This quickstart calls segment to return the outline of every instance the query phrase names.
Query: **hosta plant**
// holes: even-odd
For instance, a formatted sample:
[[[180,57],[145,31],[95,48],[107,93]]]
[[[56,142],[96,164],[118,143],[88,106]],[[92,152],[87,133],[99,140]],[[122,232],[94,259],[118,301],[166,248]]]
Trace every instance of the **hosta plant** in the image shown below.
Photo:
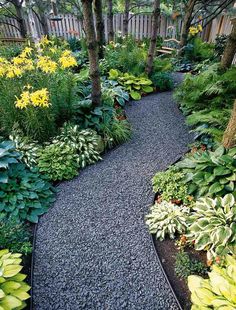
[[[109,97],[109,99],[112,104],[113,105],[116,100],[119,104],[119,105],[123,107],[125,104],[125,103],[129,101],[129,95],[127,91],[125,91],[123,87],[119,85],[118,86],[118,82],[113,80],[105,80],[104,82],[103,80],[102,87],[103,101],[107,102]]]
[[[209,151],[201,152],[197,152],[192,155],[187,156],[185,159],[175,165],[185,174],[184,181],[188,186],[188,194],[193,195],[197,198],[204,196],[208,196],[213,197],[217,195],[221,196],[230,193],[235,193],[236,189],[236,147],[229,150],[225,150],[223,146],[219,146],[214,152]]]
[[[23,267],[21,265],[22,260],[21,258],[21,254],[15,253],[11,253],[6,249],[0,251],[0,310],[9,310],[22,309],[26,307],[26,300],[30,298],[28,292],[31,287],[24,282],[26,275],[20,273]]]
[[[27,165],[29,167],[35,166],[37,163],[37,153],[39,150],[39,146],[36,141],[31,141],[29,137],[24,136],[22,131],[18,128],[14,128],[9,138],[15,143],[15,150],[21,153],[21,161]]]
[[[183,180],[184,174],[181,172],[175,167],[171,167],[166,171],[159,172],[154,176],[152,180],[153,188],[154,192],[157,193],[161,194],[163,200],[169,201],[174,200],[179,200],[186,204],[189,203],[188,195],[187,190],[187,185],[183,183]]]
[[[79,166],[77,161],[78,157],[74,149],[67,145],[65,146],[58,143],[54,143],[47,146],[39,152],[38,163],[38,167],[40,172],[53,181],[59,181],[65,179],[70,179],[77,175]]]
[[[101,159],[98,152],[99,137],[96,131],[89,129],[81,130],[79,126],[75,125],[65,124],[61,131],[61,134],[55,138],[53,142],[59,145],[64,147],[68,147],[74,150],[77,155],[76,159],[79,167],[83,168],[87,165],[92,164]]]
[[[216,309],[217,310],[236,310],[236,261],[234,257],[227,255],[224,265],[222,267],[215,265],[212,266],[212,271],[208,273],[210,279],[204,279],[199,276],[192,275],[188,277],[188,287],[191,292],[192,310]]]
[[[21,156],[20,153],[15,150],[15,146],[14,142],[10,141],[4,141],[0,143],[0,184],[3,183],[7,183],[8,181],[8,171],[7,171],[11,164],[20,162],[19,161]]]
[[[185,231],[187,226],[186,223],[186,216],[189,212],[189,208],[185,207],[181,207],[174,204],[166,201],[162,201],[161,203],[155,203],[150,209],[150,214],[146,215],[145,220],[151,234],[155,234],[157,239],[164,240],[167,236],[174,240],[176,234],[183,234]]]
[[[207,197],[199,199],[193,207],[193,209],[187,221],[188,225],[187,239],[190,243],[194,243],[195,250],[208,250],[208,258],[218,255],[225,255],[228,253],[236,254],[236,205],[234,196],[232,194],[228,194],[223,197],[218,197],[214,199]]]
[[[38,172],[36,168],[29,170],[24,164],[18,163],[12,163],[7,171],[8,180],[7,183],[0,183],[0,207],[1,213],[8,217],[12,217],[19,221],[23,221],[27,220],[34,223],[38,222],[38,216],[43,214],[47,211],[51,204],[54,200],[54,190],[50,183],[45,180]]]
[[[140,100],[142,94],[153,92],[152,81],[149,79],[145,77],[135,77],[134,75],[127,73],[122,74],[117,70],[111,69],[109,72],[109,79],[114,80],[115,80],[126,89],[129,93],[132,99],[136,100]]]

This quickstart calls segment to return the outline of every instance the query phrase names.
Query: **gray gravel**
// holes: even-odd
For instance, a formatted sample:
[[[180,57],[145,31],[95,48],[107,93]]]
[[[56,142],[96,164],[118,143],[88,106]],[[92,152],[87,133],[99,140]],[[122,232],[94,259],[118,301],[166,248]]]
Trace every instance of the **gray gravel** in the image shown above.
[[[186,146],[190,140],[187,128],[184,124],[184,119],[173,100],[171,91],[148,96],[137,102],[130,103],[127,108],[127,115],[133,127],[133,138],[128,142],[106,154],[102,161],[83,170],[77,178],[61,184],[57,200],[53,208],[41,218],[38,228],[35,255],[34,284],[34,306],[36,310],[65,309],[75,310],[80,309],[119,310],[123,309],[134,310],[178,309],[176,302],[158,264],[143,218],[153,200],[151,180],[156,171],[165,169],[187,150]]]

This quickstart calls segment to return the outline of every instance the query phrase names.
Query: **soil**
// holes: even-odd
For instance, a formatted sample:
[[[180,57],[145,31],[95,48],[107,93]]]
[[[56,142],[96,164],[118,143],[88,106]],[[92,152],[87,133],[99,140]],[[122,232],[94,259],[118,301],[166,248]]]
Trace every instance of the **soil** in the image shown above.
[[[181,279],[176,275],[175,270],[175,259],[176,255],[179,251],[175,243],[176,240],[166,239],[163,241],[156,240],[155,236],[153,236],[153,239],[156,250],[161,262],[166,274],[173,289],[180,304],[184,310],[188,310],[191,308],[191,304],[190,293],[188,289],[187,283],[185,279]],[[184,250],[188,253],[191,258],[198,260],[206,264],[206,252],[198,252],[191,248],[185,248]]]

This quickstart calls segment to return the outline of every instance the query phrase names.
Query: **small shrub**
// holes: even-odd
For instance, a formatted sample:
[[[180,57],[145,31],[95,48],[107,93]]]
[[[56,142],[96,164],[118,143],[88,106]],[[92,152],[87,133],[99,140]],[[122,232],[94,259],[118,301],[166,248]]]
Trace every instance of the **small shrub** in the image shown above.
[[[223,266],[213,265],[212,267],[212,271],[208,273],[209,279],[204,279],[198,276],[192,275],[188,277],[188,286],[191,293],[191,300],[193,304],[192,309],[224,309],[231,310],[236,309],[236,281],[235,277],[236,271],[236,261],[234,257],[227,255],[225,262]]]
[[[129,140],[131,136],[131,127],[127,120],[120,120],[114,119],[109,127],[105,128],[104,129],[105,140],[108,141],[108,146],[118,145],[123,143]]]
[[[21,223],[17,223],[14,219],[8,219],[4,218],[0,220],[0,245],[1,249],[7,248],[12,252],[18,252],[26,255],[32,252],[32,246],[30,241],[31,237],[30,231],[28,226]]]
[[[165,72],[153,72],[150,78],[152,80],[153,84],[157,89],[157,90],[164,91],[170,90],[172,89],[174,85],[172,76],[169,73]]]
[[[185,279],[189,276],[193,274],[204,275],[206,275],[207,272],[207,268],[202,262],[195,259],[190,258],[190,256],[185,252],[182,251],[178,252],[176,256],[175,267],[175,271],[176,275],[180,278],[184,278]]]
[[[30,295],[27,293],[31,288],[24,282],[26,275],[20,273],[23,267],[21,265],[22,259],[20,258],[22,254],[15,253],[11,253],[6,249],[0,251],[0,268],[1,272],[0,291],[1,292],[0,297],[0,307],[5,310],[6,309],[22,309],[26,307],[25,300],[29,299]]]
[[[183,234],[185,231],[187,226],[186,223],[186,216],[189,212],[189,208],[177,206],[177,205],[164,201],[160,203],[156,203],[150,208],[150,212],[145,218],[146,223],[149,228],[149,232],[156,235],[156,238],[163,241],[167,236],[174,240],[176,234]]]
[[[186,204],[189,203],[188,197],[187,186],[187,185],[183,183],[184,174],[174,167],[170,167],[167,171],[159,172],[152,178],[153,189],[155,193],[159,193],[162,195],[162,199],[168,201],[175,200],[179,200]]]
[[[64,146],[57,143],[55,143],[47,146],[39,152],[38,161],[38,165],[39,171],[47,176],[50,180],[55,181],[60,181],[66,179],[70,179],[74,177],[78,174],[78,170],[79,166],[77,162],[77,155],[74,149],[72,149],[68,146]]]

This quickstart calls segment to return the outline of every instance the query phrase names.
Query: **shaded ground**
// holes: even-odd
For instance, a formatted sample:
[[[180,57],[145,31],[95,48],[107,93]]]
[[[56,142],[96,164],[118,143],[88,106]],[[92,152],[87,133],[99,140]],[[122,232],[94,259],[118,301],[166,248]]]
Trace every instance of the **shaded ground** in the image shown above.
[[[132,102],[127,108],[127,115],[133,127],[133,136],[130,141],[105,155],[102,161],[93,166],[88,167],[81,172],[78,178],[60,185],[60,192],[53,208],[40,219],[37,236],[35,256],[34,287],[34,304],[36,310],[76,309],[138,310],[177,309],[177,306],[156,259],[143,218],[149,205],[153,202],[151,179],[156,171],[164,169],[186,151],[186,146],[190,139],[183,117],[173,101],[171,92],[149,95],[138,102]]]

